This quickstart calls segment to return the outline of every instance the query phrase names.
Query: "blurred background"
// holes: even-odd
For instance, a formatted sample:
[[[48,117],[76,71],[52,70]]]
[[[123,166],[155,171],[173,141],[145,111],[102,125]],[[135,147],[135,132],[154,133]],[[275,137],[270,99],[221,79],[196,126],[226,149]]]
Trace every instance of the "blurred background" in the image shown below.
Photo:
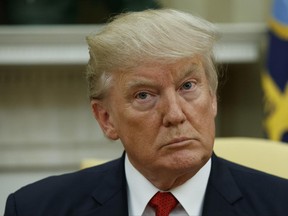
[[[267,55],[269,40],[268,21],[271,16],[273,0],[219,0],[215,1],[203,0],[63,0],[0,0],[0,216],[4,208],[6,197],[21,186],[47,176],[80,169],[81,161],[85,158],[96,158],[100,160],[108,160],[120,156],[123,150],[121,145],[117,142],[111,142],[104,138],[92,114],[86,92],[86,85],[84,75],[88,54],[85,38],[89,33],[96,32],[102,27],[109,18],[124,11],[137,11],[149,8],[173,8],[192,13],[202,17],[217,24],[222,36],[215,48],[216,61],[219,68],[222,72],[219,93],[219,105],[217,121],[217,137],[229,137],[236,136],[265,138],[268,134],[264,126],[266,114],[264,96],[264,91],[261,84],[262,74],[266,71]]]

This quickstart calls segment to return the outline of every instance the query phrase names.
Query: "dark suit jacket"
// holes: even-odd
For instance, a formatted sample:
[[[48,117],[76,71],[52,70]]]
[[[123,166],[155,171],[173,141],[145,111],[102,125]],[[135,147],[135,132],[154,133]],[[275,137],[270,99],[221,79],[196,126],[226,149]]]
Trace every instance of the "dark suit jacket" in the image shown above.
[[[5,216],[111,216],[128,216],[128,211],[126,189],[126,183],[124,167],[124,156],[121,158],[102,165],[90,168],[73,173],[54,177],[50,177],[27,186],[12,194],[8,198],[5,212]],[[288,216],[288,181],[229,162],[214,155],[212,157],[212,167],[204,202],[203,211],[203,216],[232,216],[236,215],[275,216]]]

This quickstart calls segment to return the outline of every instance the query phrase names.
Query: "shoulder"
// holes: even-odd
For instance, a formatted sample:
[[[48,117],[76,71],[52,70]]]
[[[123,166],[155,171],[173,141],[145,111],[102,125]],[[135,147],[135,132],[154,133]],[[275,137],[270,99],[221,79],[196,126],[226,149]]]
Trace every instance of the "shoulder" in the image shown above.
[[[109,175],[111,173],[120,165],[120,159],[89,168],[73,172],[55,176],[51,176],[38,181],[23,187],[15,193],[23,193],[33,191],[40,191],[50,193],[54,191],[72,190],[76,190],[81,185],[89,186],[93,187],[94,183],[105,175]]]
[[[237,164],[218,157],[213,153],[211,171],[206,192],[205,205],[205,210],[210,213],[205,215],[215,215],[211,212],[221,212],[230,210],[235,213],[236,211],[240,215],[261,215],[265,216],[276,215],[287,215],[288,209],[287,201],[288,195],[288,180]]]
[[[112,179],[111,182],[117,178],[117,172],[120,168],[119,175],[121,174],[121,158],[113,161],[97,166],[66,174],[55,176],[51,176],[23,187],[8,197],[6,205],[6,212],[12,212],[17,210],[17,212],[25,212],[25,215],[43,215],[43,211],[47,215],[55,215],[55,211],[59,215],[67,215],[66,211],[71,211],[71,209],[82,208],[93,201],[92,197],[94,190],[105,190],[105,188],[99,188],[99,182],[106,182],[107,179]]]
[[[260,171],[243,166],[220,158],[218,158],[220,163],[228,168],[233,178],[243,195],[243,196],[256,203],[258,202],[262,204],[265,203],[269,206],[273,205],[277,205],[288,206],[283,203],[287,201],[288,195],[288,180],[280,177],[276,176]]]

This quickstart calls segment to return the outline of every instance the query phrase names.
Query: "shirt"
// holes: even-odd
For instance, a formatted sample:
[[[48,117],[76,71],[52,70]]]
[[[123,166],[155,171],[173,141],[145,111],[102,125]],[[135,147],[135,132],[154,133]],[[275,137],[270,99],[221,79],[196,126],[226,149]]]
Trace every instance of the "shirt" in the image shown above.
[[[211,158],[191,179],[190,179],[183,184],[169,191],[178,199],[179,203],[174,210],[169,214],[172,216],[200,216],[202,213],[204,198],[211,169]],[[128,208],[129,216],[148,216],[155,215],[153,208],[147,205],[150,200],[159,190],[150,182],[132,165],[127,156],[125,158],[125,173],[127,181]]]

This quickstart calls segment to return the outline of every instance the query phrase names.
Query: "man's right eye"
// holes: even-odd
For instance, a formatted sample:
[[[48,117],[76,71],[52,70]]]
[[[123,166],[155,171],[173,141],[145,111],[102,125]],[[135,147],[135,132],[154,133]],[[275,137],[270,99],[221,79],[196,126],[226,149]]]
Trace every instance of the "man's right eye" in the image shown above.
[[[141,91],[135,92],[134,97],[133,104],[134,108],[138,109],[139,110],[145,111],[149,109],[153,108],[153,107],[157,101],[158,95],[148,90],[146,91]]]

